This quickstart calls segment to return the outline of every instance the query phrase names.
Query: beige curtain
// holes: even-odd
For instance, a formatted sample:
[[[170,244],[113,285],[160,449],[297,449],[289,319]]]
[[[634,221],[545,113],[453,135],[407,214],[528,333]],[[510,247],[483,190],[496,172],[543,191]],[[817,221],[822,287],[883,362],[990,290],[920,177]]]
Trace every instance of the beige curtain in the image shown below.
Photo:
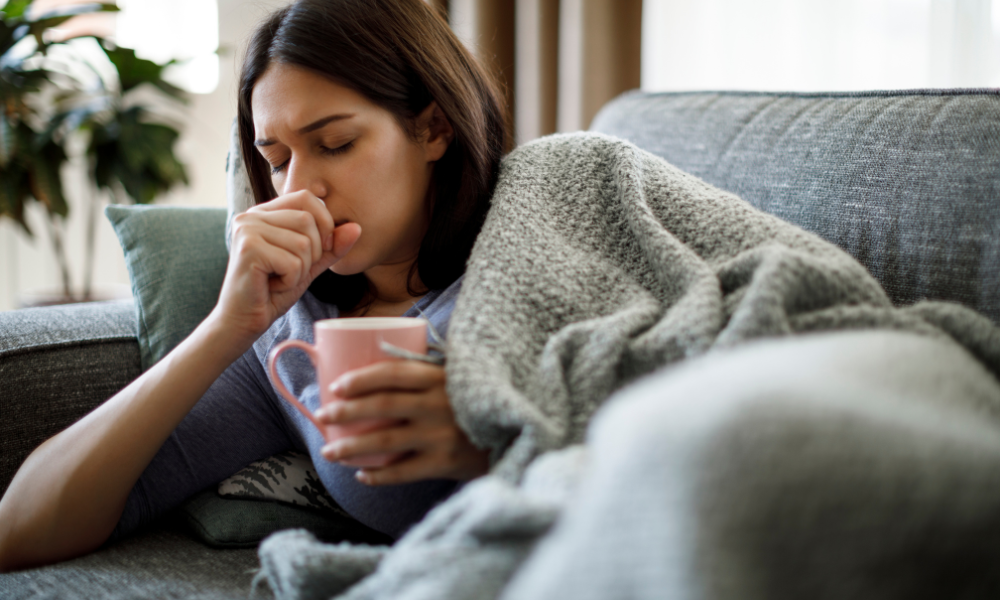
[[[512,114],[516,141],[522,143],[549,133],[586,129],[601,106],[621,92],[639,87],[640,75],[642,0],[426,0],[445,12],[454,31],[498,77],[505,88],[507,101]]]

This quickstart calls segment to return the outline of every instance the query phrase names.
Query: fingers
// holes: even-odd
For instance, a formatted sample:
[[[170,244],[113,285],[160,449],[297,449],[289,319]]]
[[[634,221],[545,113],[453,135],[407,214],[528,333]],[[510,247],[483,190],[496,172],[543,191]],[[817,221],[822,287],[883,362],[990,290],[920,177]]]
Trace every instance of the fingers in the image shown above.
[[[402,484],[437,478],[445,478],[440,472],[439,464],[432,455],[419,454],[389,466],[377,469],[369,468],[358,470],[355,475],[356,479],[365,484],[373,486]]]
[[[371,419],[388,419],[395,424],[333,440],[320,450],[326,459],[350,466],[357,458],[377,454],[397,454],[401,456],[391,464],[380,468],[366,468],[358,472],[359,481],[372,485],[384,485],[410,482],[431,478],[472,479],[488,471],[488,452],[476,448],[457,424],[445,388],[445,370],[441,367],[416,361],[395,361],[378,363],[346,374],[334,384],[334,392],[347,399],[326,404],[315,414],[322,423],[343,425]]]
[[[349,372],[337,380],[330,388],[333,393],[346,401],[328,403],[316,412],[317,419],[328,424],[343,424],[375,418],[406,419],[418,419],[432,422],[453,421],[453,414],[445,389],[446,375],[443,367],[415,361],[392,360],[377,363]]]
[[[446,379],[444,368],[440,366],[412,360],[390,360],[376,363],[344,374],[331,385],[330,391],[342,398],[348,399],[368,395],[379,390],[409,390],[413,391],[426,390],[436,386],[442,386]]]
[[[314,414],[321,423],[332,425],[347,425],[372,419],[419,420],[433,423],[453,421],[453,413],[446,394],[401,392],[382,392],[356,400],[332,402],[324,406]]]
[[[313,218],[321,239],[325,240],[334,232],[335,224],[325,203],[313,194],[305,190],[300,190],[279,197],[251,208],[249,212],[266,213],[292,209],[309,213]]]
[[[252,233],[266,244],[278,250],[277,255],[285,253],[296,256],[298,268],[296,274],[300,277],[307,277],[313,264],[322,257],[323,253],[318,237],[313,229],[312,236],[305,235],[294,230],[278,227],[259,227]],[[276,270],[272,273],[282,277],[289,274],[289,270]]]
[[[403,426],[380,430],[366,434],[337,440],[322,448],[323,457],[350,465],[351,459],[367,455],[387,453],[400,453],[403,457],[384,467],[367,467],[357,472],[358,480],[370,485],[382,485],[406,483],[435,478],[467,480],[486,473],[489,466],[489,453],[474,447],[462,433],[455,428],[442,427],[431,429]]]
[[[324,457],[332,461],[340,461],[368,454],[407,452],[456,447],[464,441],[464,436],[457,428],[444,425],[435,426],[403,424],[399,426],[383,428],[357,435],[340,438],[325,445],[321,450]]]
[[[361,235],[361,227],[355,223],[346,223],[330,230],[329,234],[324,237],[314,209],[309,211],[294,206],[312,206],[306,197],[298,196],[287,202],[285,196],[272,202],[258,206],[234,218],[234,247],[243,248],[249,254],[262,257],[264,263],[270,262],[273,247],[299,257],[301,262],[298,281],[290,277],[287,269],[266,273],[279,276],[283,286],[287,284],[293,286],[304,279],[309,283],[322,272],[328,269],[350,251]],[[320,202],[322,214],[329,223],[333,222],[325,207]]]

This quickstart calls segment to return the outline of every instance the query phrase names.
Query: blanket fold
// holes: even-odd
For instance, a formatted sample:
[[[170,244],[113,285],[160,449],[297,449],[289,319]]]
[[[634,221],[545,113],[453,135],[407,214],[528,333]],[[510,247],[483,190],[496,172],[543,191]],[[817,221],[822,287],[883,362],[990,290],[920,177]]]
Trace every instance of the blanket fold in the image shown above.
[[[780,337],[795,333],[852,329],[891,329],[960,342],[996,375],[1000,372],[1000,334],[990,321],[961,306],[931,303],[895,309],[880,286],[857,261],[830,243],[754,208],[737,197],[716,188],[627,143],[594,133],[551,136],[523,146],[505,158],[488,218],[474,248],[449,329],[447,385],[459,424],[477,446],[494,449],[494,471],[440,506],[388,553],[373,575],[347,592],[346,598],[493,598],[571,497],[534,502],[525,475],[541,455],[582,444],[593,413],[619,389],[667,365],[758,339]],[[553,460],[538,477],[565,491],[572,488],[585,463],[574,450],[574,459]],[[262,560],[273,589],[287,589],[288,575],[268,569],[267,562],[282,544],[262,545]],[[473,594],[468,573],[480,573],[484,587]],[[457,576],[458,563],[469,571]]]

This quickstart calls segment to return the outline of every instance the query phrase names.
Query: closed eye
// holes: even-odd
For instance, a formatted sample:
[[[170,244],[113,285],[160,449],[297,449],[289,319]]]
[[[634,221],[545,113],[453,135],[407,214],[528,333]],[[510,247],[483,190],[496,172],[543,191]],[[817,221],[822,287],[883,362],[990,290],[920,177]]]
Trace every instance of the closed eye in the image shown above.
[[[346,152],[353,148],[353,141],[352,141],[335,148],[320,147],[320,151],[321,153],[329,156],[338,155]],[[285,169],[289,161],[287,160],[284,162],[271,168],[271,174],[276,175]]]
[[[321,147],[321,152],[327,155],[336,155],[349,151],[353,146],[353,141],[347,143],[335,148],[331,148]]]
[[[285,162],[277,166],[271,168],[271,173],[272,175],[276,175],[282,171],[288,163],[290,161],[286,160]]]

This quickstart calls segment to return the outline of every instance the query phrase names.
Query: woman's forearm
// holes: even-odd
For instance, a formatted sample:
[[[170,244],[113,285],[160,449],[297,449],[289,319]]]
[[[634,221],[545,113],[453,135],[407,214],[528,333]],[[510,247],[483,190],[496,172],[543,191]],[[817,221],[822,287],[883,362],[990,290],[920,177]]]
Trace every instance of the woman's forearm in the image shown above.
[[[165,440],[220,374],[252,344],[253,339],[237,336],[213,314],[172,352],[122,391],[70,427],[39,446],[21,466],[0,503],[0,572],[63,560],[96,549],[108,538],[120,518],[129,492]]]

